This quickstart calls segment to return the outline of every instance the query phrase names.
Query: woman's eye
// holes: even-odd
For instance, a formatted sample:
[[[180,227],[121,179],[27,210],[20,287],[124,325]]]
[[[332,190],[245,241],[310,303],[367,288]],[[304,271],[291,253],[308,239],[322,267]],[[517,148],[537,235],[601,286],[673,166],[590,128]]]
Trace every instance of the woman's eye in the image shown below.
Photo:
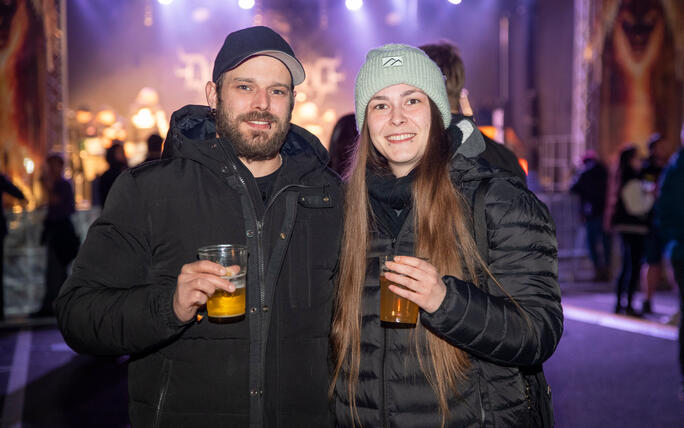
[[[412,98],[407,101],[407,104],[412,105],[420,103],[420,100],[416,98]]]
[[[383,110],[387,108],[386,104],[377,104],[373,106],[373,109],[378,110]]]

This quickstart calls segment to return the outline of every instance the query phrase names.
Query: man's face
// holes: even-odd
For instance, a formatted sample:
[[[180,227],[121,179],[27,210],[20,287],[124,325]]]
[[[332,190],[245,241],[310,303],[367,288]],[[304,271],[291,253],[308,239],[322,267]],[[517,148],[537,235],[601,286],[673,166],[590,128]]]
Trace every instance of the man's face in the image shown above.
[[[289,128],[292,108],[293,96],[291,75],[283,63],[276,59],[268,56],[257,56],[247,60],[235,68],[224,73],[220,94],[216,94],[216,106],[217,114],[216,121],[217,133],[231,142],[238,156],[247,160],[257,161],[271,159],[278,154]]]

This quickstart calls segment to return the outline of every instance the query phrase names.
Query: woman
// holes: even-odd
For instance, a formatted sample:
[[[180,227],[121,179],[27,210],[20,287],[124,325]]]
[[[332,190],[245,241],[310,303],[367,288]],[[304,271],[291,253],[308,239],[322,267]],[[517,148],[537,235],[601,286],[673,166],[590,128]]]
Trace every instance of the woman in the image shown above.
[[[562,332],[562,314],[557,276],[557,250],[554,227],[546,209],[517,179],[494,171],[474,158],[485,147],[481,136],[471,122],[463,119],[447,130],[451,117],[443,76],[436,65],[420,50],[406,45],[388,45],[370,51],[357,77],[355,92],[357,126],[361,131],[354,169],[349,180],[336,312],[331,333],[337,360],[333,383],[338,426],[392,427],[539,426],[536,398],[526,394],[527,382],[520,369],[539,365],[553,354]],[[387,279],[406,287],[408,291],[392,286],[391,291],[418,304],[421,313],[416,328],[392,328],[379,323],[378,255],[389,253],[416,255],[396,257],[387,267],[401,275],[387,273]],[[481,180],[489,180],[485,201],[489,267],[484,267],[472,235],[470,199]],[[489,273],[487,280],[477,281],[480,271]]]
[[[612,230],[619,233],[621,244],[621,266],[620,273],[616,282],[616,299],[615,314],[623,310],[629,315],[637,315],[632,306],[634,293],[639,287],[641,265],[645,249],[645,238],[649,230],[649,221],[648,214],[654,202],[653,190],[643,183],[641,179],[641,161],[634,146],[630,145],[621,150],[614,180],[613,188],[615,192],[613,199],[615,203],[611,210],[610,222]],[[624,307],[622,300],[625,293],[627,297],[627,303]]]

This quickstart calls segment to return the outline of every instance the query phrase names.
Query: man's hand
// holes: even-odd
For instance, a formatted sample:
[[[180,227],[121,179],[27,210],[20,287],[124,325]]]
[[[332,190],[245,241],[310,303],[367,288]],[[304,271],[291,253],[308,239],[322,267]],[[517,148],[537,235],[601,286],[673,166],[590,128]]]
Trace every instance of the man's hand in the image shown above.
[[[467,89],[463,88],[460,93],[459,100],[459,105],[461,112],[465,116],[473,117],[473,111],[469,102],[468,97],[469,93]]]
[[[221,289],[230,292],[234,292],[236,287],[223,276],[230,275],[229,270],[234,274],[240,271],[238,266],[226,268],[216,263],[205,260],[195,262],[183,265],[180,275],[178,277],[177,284],[173,299],[173,307],[176,317],[182,322],[188,322],[195,316],[198,308],[205,304],[208,298],[212,296],[217,289]]]

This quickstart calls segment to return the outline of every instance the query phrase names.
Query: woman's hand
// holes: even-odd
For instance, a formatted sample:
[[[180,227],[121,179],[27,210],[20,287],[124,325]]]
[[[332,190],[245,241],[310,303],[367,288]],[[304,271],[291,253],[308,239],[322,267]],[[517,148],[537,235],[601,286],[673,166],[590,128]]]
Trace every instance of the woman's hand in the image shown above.
[[[419,258],[407,256],[395,256],[394,261],[387,261],[386,266],[391,272],[385,272],[385,276],[389,281],[407,287],[405,289],[392,285],[389,286],[390,291],[415,303],[421,308],[429,313],[435,312],[440,306],[446,295],[446,287],[441,278],[441,276],[434,266],[428,262]]]

